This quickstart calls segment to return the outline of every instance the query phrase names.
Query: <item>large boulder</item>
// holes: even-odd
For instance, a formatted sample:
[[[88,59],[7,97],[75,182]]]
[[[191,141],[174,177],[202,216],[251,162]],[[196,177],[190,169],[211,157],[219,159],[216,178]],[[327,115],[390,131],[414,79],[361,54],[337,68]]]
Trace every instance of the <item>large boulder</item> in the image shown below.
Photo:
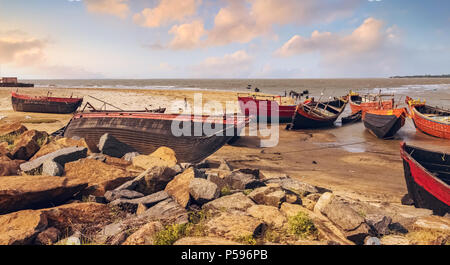
[[[128,212],[135,213],[137,210],[139,205],[143,205],[147,208],[149,208],[160,202],[165,200],[169,198],[169,195],[164,191],[160,191],[143,197],[131,199],[118,199],[111,202],[110,205],[119,207],[123,210]]]
[[[188,206],[190,200],[189,185],[192,180],[194,180],[196,174],[195,169],[191,167],[180,174],[174,177],[175,178],[166,185],[165,191],[175,199],[175,201],[185,208]]]
[[[279,211],[277,207],[264,205],[254,205],[247,209],[247,213],[253,217],[257,218],[263,221],[267,224],[276,227],[281,228],[287,221],[286,217]]]
[[[42,146],[40,149],[30,160],[34,160],[38,158],[62,149],[69,147],[83,147],[88,148],[88,146],[85,140],[83,139],[75,140],[77,139],[67,138],[61,138]],[[89,151],[88,149],[88,153],[89,155]]]
[[[259,187],[264,186],[263,182],[259,180],[255,174],[250,174],[253,172],[243,172],[240,170],[235,170],[230,174],[225,177],[224,180],[228,187],[235,190],[239,190],[252,189]]]
[[[11,150],[11,154],[15,159],[24,160],[29,160],[40,148],[40,147],[48,142],[48,135],[46,132],[42,132],[34,130],[29,130],[20,135],[14,142],[14,147],[12,151]]]
[[[143,218],[153,220],[158,220],[166,224],[183,224],[188,222],[188,215],[187,211],[171,198],[165,200],[158,203],[140,215]]]
[[[286,196],[285,192],[280,189],[281,188],[267,186],[265,187],[261,187],[254,190],[248,195],[250,198],[258,204],[262,204],[272,206],[278,207],[286,200]]]
[[[277,178],[271,178],[265,181],[267,183],[277,183],[285,190],[293,193],[298,195],[302,197],[306,196],[311,193],[318,193],[318,189],[314,186],[304,182],[298,181],[300,180],[293,179],[287,176],[281,176]]]
[[[252,206],[256,204],[250,199],[242,193],[235,193],[235,194],[224,196],[217,199],[209,202],[203,205],[202,209],[214,211],[225,211],[232,210],[245,211]]]
[[[21,170],[28,174],[36,174],[36,172],[41,172],[43,163],[48,160],[52,160],[63,166],[67,163],[81,159],[86,157],[88,149],[84,147],[68,147],[40,157],[20,165]]]
[[[239,245],[241,244],[233,241],[218,237],[185,237],[176,241],[173,245],[209,245],[207,246],[214,245]]]
[[[7,177],[2,177],[0,183],[0,214],[3,214],[24,209],[35,209],[47,207],[51,205],[57,205],[67,201],[80,191],[87,187],[87,183],[72,183],[66,178],[57,178],[49,176],[11,176]]]
[[[208,220],[205,225],[206,230],[209,235],[213,235],[225,238],[231,240],[236,240],[240,241],[247,238],[254,238],[261,237],[264,233],[266,229],[266,225],[260,219],[249,216],[244,214],[228,213],[222,213]]]
[[[65,175],[69,180],[87,183],[89,186],[84,195],[88,195],[103,196],[106,191],[114,189],[133,178],[126,170],[120,167],[107,164],[97,160],[89,159],[83,159],[76,161],[67,163],[65,166]]]
[[[160,222],[156,221],[154,222],[150,222],[146,224],[140,228],[135,232],[128,237],[123,244],[124,245],[153,245],[155,235],[160,231],[164,229],[163,225]]]
[[[205,179],[199,178],[195,178],[189,182],[189,193],[195,201],[199,203],[199,204],[203,204],[219,197],[220,193],[220,191],[217,185],[212,182]]]
[[[135,151],[134,148],[133,148],[122,142],[118,140],[113,136],[107,133],[100,137],[99,144],[98,142],[98,147],[101,152],[102,153],[112,157],[121,158],[126,154]]]
[[[134,167],[141,168],[145,170],[152,167],[156,166],[160,166],[173,167],[177,164],[176,154],[173,150],[167,147],[159,147],[156,151],[149,155],[142,155],[136,156],[132,158],[132,163]]]
[[[37,235],[41,232],[46,228],[48,223],[46,215],[41,212],[37,211],[29,210],[25,210],[4,215],[0,215],[0,245],[19,245],[32,244]]]

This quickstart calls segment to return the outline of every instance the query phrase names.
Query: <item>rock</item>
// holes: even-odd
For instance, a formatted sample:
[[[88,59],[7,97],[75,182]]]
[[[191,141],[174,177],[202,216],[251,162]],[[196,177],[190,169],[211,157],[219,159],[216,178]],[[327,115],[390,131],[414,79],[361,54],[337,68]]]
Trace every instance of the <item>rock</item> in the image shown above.
[[[300,212],[303,212],[303,207],[297,204],[283,203],[280,208],[280,212],[284,214],[287,217],[291,217],[296,215]]]
[[[151,194],[165,189],[166,185],[171,181],[178,171],[176,169],[163,166],[157,166],[148,169],[140,174],[139,176],[131,180],[116,188],[116,190],[128,189],[137,191],[145,195]]]
[[[139,203],[137,208],[136,211],[136,215],[140,215],[146,211],[148,210],[148,206],[147,208],[144,204],[140,203]]]
[[[101,162],[105,162],[106,160],[106,155],[99,153],[94,153],[90,155],[86,158],[88,159],[97,160]]]
[[[159,222],[149,222],[140,228],[135,232],[129,236],[123,244],[124,245],[153,245],[154,236],[160,231],[164,229],[163,225]]]
[[[88,148],[88,146],[85,140],[83,139],[79,140],[75,140],[70,138],[61,138],[54,141],[53,141],[41,147],[40,150],[29,160],[34,160],[45,155],[49,154],[68,147],[83,147]],[[89,154],[89,149],[87,153]]]
[[[121,208],[123,210],[131,213],[135,213],[136,212],[139,205],[141,204],[148,208],[149,208],[158,203],[169,198],[169,196],[166,191],[161,191],[150,195],[138,198],[132,199],[119,199],[115,200],[110,203],[111,206],[117,206]]]
[[[254,174],[249,174],[241,172],[243,171],[238,170],[234,171],[230,174],[225,177],[224,180],[228,187],[232,189],[238,190],[253,189],[259,187],[264,186],[264,183],[257,179]]]
[[[43,231],[47,226],[48,222],[46,216],[42,213],[37,211],[29,210],[25,210],[4,215],[0,215],[0,245],[24,245],[31,244],[39,233]]]
[[[176,241],[173,245],[224,245],[240,245],[242,244],[233,241],[224,239],[219,237],[185,237]]]
[[[401,199],[401,204],[404,205],[414,205],[414,201],[408,193],[404,195]]]
[[[0,126],[0,139],[3,139],[9,136],[16,136],[20,135],[26,131],[27,131],[27,128],[20,123],[19,122],[15,122],[13,123],[2,123]]]
[[[183,208],[176,202],[170,198],[165,200],[158,203],[140,215],[144,218],[147,218],[151,220],[158,220],[167,223],[183,224],[188,222],[188,216],[187,211]]]
[[[47,133],[34,130],[30,130],[25,132],[17,138],[14,142],[14,147],[12,151],[11,150],[11,154],[15,159],[24,160],[28,160],[39,150],[41,146],[47,143],[49,137]]]
[[[87,187],[87,183],[72,183],[66,178],[57,178],[49,176],[12,176],[8,177],[2,177],[0,183],[0,214],[3,214],[24,209],[36,209],[60,204],[70,199],[77,193]]]
[[[379,239],[375,237],[367,237],[364,241],[364,245],[381,245],[381,243],[380,239]]]
[[[9,146],[8,142],[0,142],[0,157],[5,156],[9,158],[13,158],[12,157],[10,153]]]
[[[223,211],[234,210],[245,211],[252,206],[256,204],[250,199],[242,193],[235,193],[235,194],[224,196],[217,199],[209,202],[203,205],[202,209],[216,211],[220,211],[225,210]]]
[[[430,216],[426,217],[419,217],[413,225],[416,228],[431,230],[440,231],[447,234],[450,234],[450,219],[444,217],[434,216]]]
[[[140,155],[133,158],[132,159],[132,163],[134,167],[142,168],[143,169],[147,169],[155,166],[159,166],[174,167],[177,163],[177,161],[175,153],[172,149],[165,147],[160,147],[153,153],[149,155]]]
[[[55,162],[52,160],[48,160],[44,162],[42,168],[42,175],[51,176],[61,176],[64,174],[64,170],[62,166],[56,162]]]
[[[302,202],[297,195],[293,194],[289,193],[291,194],[286,194],[286,197],[285,202],[293,204],[301,204]]]
[[[105,195],[104,195],[107,201],[110,202],[114,201],[118,199],[134,199],[144,197],[144,194],[135,191],[129,190],[124,189],[122,190],[113,190],[105,192]]]
[[[86,195],[104,196],[105,192],[116,188],[134,178],[126,170],[120,167],[107,164],[97,160],[87,159],[83,159],[76,161],[65,164],[65,175],[70,181],[88,183],[88,189],[82,193]]]
[[[227,184],[224,178],[232,173],[231,171],[223,170],[219,170],[213,169],[215,170],[209,170],[205,171],[206,179],[212,182],[218,186],[219,190],[223,190],[221,189],[228,185]]]
[[[286,200],[286,196],[285,192],[278,188],[274,187],[261,187],[252,191],[248,196],[249,197],[258,204],[262,204],[267,205],[278,207]]]
[[[108,165],[111,165],[120,167],[124,169],[130,169],[128,168],[131,164],[132,163],[124,160],[125,159],[113,157],[105,155],[105,159],[106,158],[104,162],[105,163]]]
[[[81,147],[68,147],[40,157],[31,161],[24,163],[20,165],[20,169],[26,173],[31,173],[42,170],[42,166],[44,162],[48,160],[52,160],[58,163],[63,166],[67,163],[81,159],[87,157],[87,148]]]
[[[410,242],[406,237],[398,235],[389,235],[382,237],[381,240],[380,239],[381,245],[410,245]]]
[[[223,237],[230,240],[239,240],[243,238],[252,237],[254,238],[261,237],[264,233],[266,229],[266,225],[258,219],[247,215],[241,215],[226,213],[222,213],[217,216],[210,219],[205,225],[206,230],[210,235],[214,235],[218,236]]]
[[[106,204],[106,200],[104,196],[98,196],[90,195],[87,197],[87,201],[89,202],[93,202],[97,203]]]
[[[223,170],[232,171],[232,167],[230,166],[226,160],[222,159],[220,162],[220,166],[218,168],[219,170]]]
[[[51,245],[58,241],[58,240],[61,236],[61,232],[57,229],[53,227],[49,227],[51,228],[48,228],[42,232],[39,233],[36,238],[34,243],[38,245]]]
[[[195,178],[190,181],[189,186],[189,193],[195,201],[201,204],[203,204],[219,197],[220,193],[220,191],[217,185],[205,179],[197,178]]]
[[[81,245],[81,239],[80,241],[81,236],[80,232],[77,231],[71,236],[67,238],[63,239],[56,243],[59,245]]]
[[[254,205],[247,209],[247,213],[253,217],[260,219],[269,225],[280,228],[281,227],[288,221],[278,209],[277,207],[264,205]]]
[[[125,160],[125,161],[132,162],[132,160],[135,156],[136,157],[140,155],[138,152],[131,152],[127,153],[121,158]]]
[[[330,193],[324,193],[317,202],[314,210],[324,215],[332,222],[345,231],[344,233],[348,239],[358,244],[363,244],[365,239],[370,233],[370,227],[365,223],[365,219],[353,209],[349,206],[343,202],[336,196]]]
[[[26,161],[18,160],[12,160],[5,156],[0,156],[0,176],[11,176],[18,175],[18,174],[20,170],[20,164],[21,164]]]
[[[387,216],[375,214],[370,214],[365,217],[365,221],[373,230],[376,234],[380,236],[385,235],[389,233],[389,226],[392,222],[392,218]]]
[[[166,185],[165,191],[174,198],[176,202],[184,208],[188,206],[190,198],[189,189],[190,189],[189,185],[192,180],[194,180],[196,174],[193,168],[189,168],[182,173],[178,175],[171,181]]]
[[[318,192],[317,188],[312,185],[305,183],[295,179],[289,178],[285,178],[287,179],[282,179],[279,183],[283,189],[289,191],[302,197],[306,196],[311,193],[318,193]],[[274,183],[271,181],[267,182],[270,183]]]
[[[120,158],[124,156],[127,152],[128,153],[136,151],[131,147],[124,143],[118,140],[113,136],[107,133],[100,137],[99,144],[98,142],[98,147],[101,152],[101,153],[105,154],[109,156]]]

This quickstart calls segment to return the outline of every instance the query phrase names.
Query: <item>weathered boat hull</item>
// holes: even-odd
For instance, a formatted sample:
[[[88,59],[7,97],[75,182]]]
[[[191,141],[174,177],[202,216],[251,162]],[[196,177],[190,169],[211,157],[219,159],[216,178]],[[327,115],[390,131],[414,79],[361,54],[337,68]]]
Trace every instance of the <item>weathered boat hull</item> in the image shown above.
[[[433,152],[415,147],[409,146],[402,142],[401,147],[401,156],[403,160],[404,172],[405,179],[409,195],[413,200],[416,207],[421,208],[425,208],[433,210],[434,214],[439,215],[444,215],[450,212],[450,189],[449,185],[450,181],[450,156],[441,153]]]
[[[317,103],[315,104],[320,104],[323,109],[326,105],[328,110],[333,112],[333,115],[325,117],[316,112],[321,108],[316,108],[308,104],[301,103],[297,106],[290,129],[296,130],[299,129],[306,129],[315,128],[328,127],[333,126],[334,123],[345,108],[347,101],[343,99],[339,99],[328,102]]]
[[[24,83],[0,83],[0,87],[34,87],[34,84]]]
[[[278,122],[283,123],[287,123],[291,122],[297,105],[282,105],[278,104],[275,100],[262,100],[256,99],[252,97],[238,97],[239,104],[241,111],[245,116],[256,115],[258,121],[261,122],[267,121],[268,122],[273,122],[272,117],[278,117]]]
[[[150,154],[160,147],[165,146],[175,150],[179,162],[186,162],[195,163],[204,159],[219,149],[235,136],[238,135],[249,119],[235,124],[224,124],[222,129],[218,128],[213,128],[216,123],[212,122],[192,121],[185,119],[186,128],[190,126],[190,135],[185,135],[177,136],[172,133],[172,121],[178,121],[174,115],[169,114],[117,113],[96,113],[94,114],[76,114],[67,126],[64,133],[64,137],[72,137],[77,136],[85,139],[88,145],[91,150],[96,150],[100,138],[103,134],[108,133],[137,151],[142,154]],[[195,137],[194,128],[204,128],[205,124],[213,129],[211,134],[201,134]]]
[[[360,122],[362,119],[362,111],[359,111],[355,113],[341,119],[343,125],[353,123]]]
[[[74,112],[81,106],[83,99],[79,98],[62,98],[40,97],[32,97],[13,93],[11,98],[14,111],[25,112],[48,113],[68,114]]]
[[[446,139],[450,139],[450,122],[445,122],[439,121],[428,116],[434,114],[445,116],[450,116],[450,111],[429,106],[422,104],[414,104],[412,99],[407,98],[407,102],[409,106],[410,110],[410,115],[417,130],[421,132],[432,136]]]
[[[363,122],[365,127],[373,134],[379,138],[384,139],[393,137],[405,124],[405,117],[404,113],[399,112],[405,110],[401,109],[397,111],[390,110],[382,111],[376,111],[366,112],[363,116]]]
[[[349,98],[349,103],[352,113],[353,114],[354,114],[360,111],[365,112],[365,111],[383,109],[391,109],[395,106],[394,105],[392,100],[385,100],[380,102],[376,101],[368,102],[360,102],[362,101],[362,97],[358,95],[350,95]]]

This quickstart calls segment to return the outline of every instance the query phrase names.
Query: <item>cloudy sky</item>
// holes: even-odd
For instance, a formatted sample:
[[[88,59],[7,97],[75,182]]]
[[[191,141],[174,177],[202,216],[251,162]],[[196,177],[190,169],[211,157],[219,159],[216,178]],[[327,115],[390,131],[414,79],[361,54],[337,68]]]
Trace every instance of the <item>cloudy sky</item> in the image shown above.
[[[25,79],[44,78],[274,78],[375,77],[385,77],[393,75],[432,74],[450,74],[450,1],[446,0],[200,0],[0,0],[0,75],[18,76]]]

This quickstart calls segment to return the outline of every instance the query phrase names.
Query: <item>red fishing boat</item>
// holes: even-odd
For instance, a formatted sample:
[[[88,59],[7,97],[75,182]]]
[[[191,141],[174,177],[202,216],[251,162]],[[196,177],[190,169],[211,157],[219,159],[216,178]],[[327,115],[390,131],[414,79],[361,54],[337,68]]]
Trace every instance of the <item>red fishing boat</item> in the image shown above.
[[[365,127],[373,134],[379,138],[384,139],[393,137],[400,128],[404,126],[407,113],[406,108],[399,108],[395,109],[390,109],[370,110],[363,113],[362,119]]]
[[[349,94],[349,104],[351,108],[352,114],[358,113],[360,111],[364,112],[369,110],[384,109],[392,109],[394,106],[394,99],[384,100],[380,99],[384,96],[394,96],[392,95],[385,95],[377,94],[371,95],[369,94],[362,96],[359,94],[351,91]]]
[[[256,115],[259,122],[260,121],[265,121],[270,122],[272,121],[271,117],[278,117],[280,123],[286,123],[291,122],[295,111],[296,105],[283,105],[282,103],[281,96],[238,96],[239,105],[242,113],[246,116]]]
[[[312,99],[307,100],[304,102],[297,105],[293,119],[289,129],[303,129],[323,127],[332,126],[335,121],[344,110],[347,103],[347,97],[343,97],[339,98],[336,98],[333,100],[325,102],[317,102]]]
[[[45,97],[38,97],[26,95],[23,95],[13,92],[11,98],[14,111],[26,112],[49,113],[67,114],[75,112],[78,108],[82,104],[83,98],[72,98]]]
[[[434,214],[442,216],[450,212],[450,154],[431,151],[401,143],[400,153],[403,160],[404,174],[409,195],[413,200],[416,207],[421,208],[425,208],[433,210]]]
[[[441,138],[450,139],[450,110],[446,110],[435,107],[430,106],[419,100],[414,100],[407,96],[406,101],[408,105],[410,110],[410,115],[412,119],[417,130],[429,135]]]
[[[64,136],[70,138],[76,136],[85,139],[88,145],[91,150],[96,150],[100,138],[103,134],[108,133],[116,138],[120,141],[128,145],[141,154],[150,154],[160,147],[165,146],[175,150],[179,162],[186,162],[195,163],[204,159],[216,151],[232,139],[237,136],[249,121],[249,118],[242,116],[204,116],[169,114],[150,113],[146,111],[139,112],[119,111],[96,111],[92,112],[81,112],[75,114],[65,129]]]

